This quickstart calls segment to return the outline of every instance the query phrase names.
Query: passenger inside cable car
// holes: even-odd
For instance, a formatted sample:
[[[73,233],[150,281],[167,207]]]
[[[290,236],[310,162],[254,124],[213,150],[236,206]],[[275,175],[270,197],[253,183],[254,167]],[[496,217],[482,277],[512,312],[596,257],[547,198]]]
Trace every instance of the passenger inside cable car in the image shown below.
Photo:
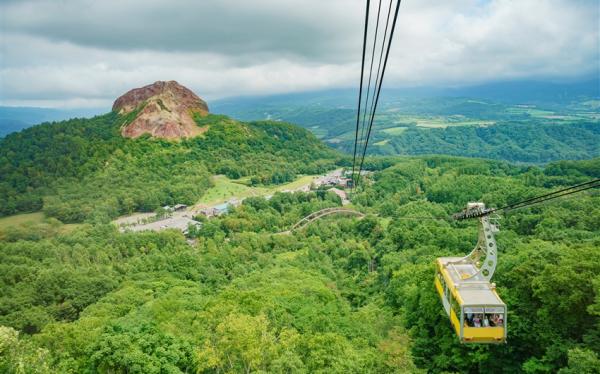
[[[470,327],[504,327],[504,322],[503,313],[490,313],[480,314],[482,313],[475,314],[471,312],[466,312],[464,315],[465,326]]]

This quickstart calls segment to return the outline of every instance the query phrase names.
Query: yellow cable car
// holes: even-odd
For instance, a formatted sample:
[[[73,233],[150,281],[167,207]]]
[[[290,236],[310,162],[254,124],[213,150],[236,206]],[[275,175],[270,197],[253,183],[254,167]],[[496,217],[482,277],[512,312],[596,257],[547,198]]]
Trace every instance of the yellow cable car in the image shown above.
[[[477,245],[470,254],[465,257],[444,257],[436,259],[436,275],[434,283],[442,302],[444,308],[457,335],[462,343],[501,343],[506,342],[507,328],[507,307],[497,294],[494,283],[490,283],[497,261],[497,251],[494,233],[499,231],[495,219],[483,214],[479,219],[479,239]],[[470,213],[485,212],[485,207],[483,203],[469,203],[466,210],[463,214],[468,217]]]

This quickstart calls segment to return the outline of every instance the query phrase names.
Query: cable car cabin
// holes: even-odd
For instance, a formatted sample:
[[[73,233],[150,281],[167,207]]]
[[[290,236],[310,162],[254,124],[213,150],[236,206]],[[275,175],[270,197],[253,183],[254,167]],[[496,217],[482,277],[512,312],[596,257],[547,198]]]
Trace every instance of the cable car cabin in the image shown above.
[[[467,257],[444,257],[436,259],[436,269],[435,286],[454,330],[462,343],[501,343],[506,342],[507,328],[506,318],[507,314],[506,306],[496,292],[494,283],[489,283],[495,269],[497,256],[495,239],[493,234],[498,231],[497,225],[491,222],[489,216],[482,216],[480,220],[479,240],[474,250]],[[470,203],[467,209],[485,209],[482,203]]]
[[[462,282],[462,277],[476,274],[477,270],[472,264],[454,264],[463,258],[457,257],[445,257],[437,259],[437,271],[435,284],[445,310],[449,317],[452,325],[461,342],[468,343],[501,343],[506,341],[506,306],[496,293],[494,285],[476,276],[475,280]]]

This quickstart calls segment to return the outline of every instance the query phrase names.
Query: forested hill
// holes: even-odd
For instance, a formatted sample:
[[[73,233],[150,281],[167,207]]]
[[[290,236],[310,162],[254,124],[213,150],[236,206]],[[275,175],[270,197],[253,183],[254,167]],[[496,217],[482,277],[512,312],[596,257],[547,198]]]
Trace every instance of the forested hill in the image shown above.
[[[212,115],[195,117],[197,126],[209,129],[198,137],[175,140],[158,139],[145,135],[135,139],[123,138],[120,133],[123,124],[132,120],[137,113],[133,112],[126,116],[113,112],[90,119],[75,119],[62,122],[42,124],[10,135],[0,141],[0,215],[42,210],[49,216],[55,217],[64,222],[80,222],[86,220],[105,220],[136,211],[151,211],[162,205],[179,203],[194,204],[209,186],[211,174],[224,174],[230,177],[257,176],[266,183],[281,183],[294,179],[297,174],[315,174],[331,169],[340,156],[324,145],[308,131],[286,123],[263,121],[244,123],[222,116]]]

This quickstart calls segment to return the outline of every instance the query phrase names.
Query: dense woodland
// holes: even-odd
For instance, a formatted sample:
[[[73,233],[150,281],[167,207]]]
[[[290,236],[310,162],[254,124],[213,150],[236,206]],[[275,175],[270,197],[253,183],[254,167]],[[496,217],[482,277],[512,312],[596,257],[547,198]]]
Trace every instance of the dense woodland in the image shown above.
[[[565,159],[588,159],[600,156],[600,124],[597,103],[597,86],[590,85],[590,96],[581,96],[555,101],[554,95],[560,96],[560,92],[552,89],[548,92],[535,91],[535,95],[549,95],[544,100],[522,97],[523,90],[533,95],[533,90],[522,87],[501,98],[493,95],[495,100],[486,99],[481,96],[459,97],[406,96],[387,93],[387,100],[380,105],[374,124],[368,152],[374,155],[422,155],[439,154],[496,159],[514,162],[541,163]],[[216,106],[221,111],[239,118],[248,119],[273,118],[296,123],[312,131],[332,147],[352,153],[354,145],[354,130],[356,119],[355,96],[323,95],[310,98],[299,97],[294,100],[289,100],[273,98],[246,102],[242,99],[226,101]],[[423,127],[418,122],[431,123]],[[487,92],[497,94],[500,90]]]
[[[437,156],[416,158],[370,158],[365,165],[376,173],[354,199],[356,208],[368,214],[364,219],[337,217],[322,220],[293,235],[278,234],[312,211],[342,204],[338,197],[328,191],[276,195],[270,200],[250,198],[229,214],[206,222],[199,230],[190,231],[191,246],[180,232],[119,233],[115,227],[96,220],[67,231],[59,220],[2,230],[0,243],[0,372],[143,373],[303,372],[308,373],[454,372],[467,373],[598,373],[600,346],[600,196],[596,190],[508,214],[501,220],[501,232],[497,235],[500,257],[494,281],[508,308],[508,344],[487,346],[459,345],[433,287],[435,257],[468,253],[477,240],[476,221],[456,222],[445,219],[419,220],[403,219],[409,216],[445,217],[463,208],[468,201],[483,201],[492,207],[600,177],[600,160],[555,162],[544,167],[516,166],[502,162]],[[145,147],[155,147],[165,152],[179,150],[185,143],[174,145],[146,141]],[[277,126],[258,124],[248,127],[254,131],[279,131]],[[97,174],[105,160],[93,167],[83,162],[76,167]],[[46,171],[63,177],[67,170]],[[141,141],[128,141],[137,150]]]
[[[414,126],[407,126],[405,131],[401,135],[392,137],[380,133],[374,136],[373,143],[387,139],[387,144],[372,147],[372,153],[379,154],[402,154],[409,155],[434,154],[442,154],[473,157],[481,157],[504,160],[533,163],[543,163],[559,159],[583,159],[600,155],[600,123],[591,121],[584,121],[576,123],[554,123],[539,121],[533,122],[515,122],[483,127],[465,126],[425,129]]]
[[[325,146],[306,130],[284,123],[264,122],[241,123],[223,116],[211,115],[196,119],[200,125],[208,125],[209,129],[204,136],[177,142],[150,138],[146,136],[133,140],[120,137],[120,125],[137,114],[133,112],[124,118],[114,113],[87,119],[78,119],[36,126],[0,139],[0,216],[43,209],[46,214],[65,222],[106,222],[118,216],[136,211],[152,211],[161,206],[179,203],[192,204],[210,187],[210,175],[224,174],[231,178],[255,176],[254,182],[264,184],[281,183],[291,180],[298,174],[313,174],[332,169],[341,156]]]

